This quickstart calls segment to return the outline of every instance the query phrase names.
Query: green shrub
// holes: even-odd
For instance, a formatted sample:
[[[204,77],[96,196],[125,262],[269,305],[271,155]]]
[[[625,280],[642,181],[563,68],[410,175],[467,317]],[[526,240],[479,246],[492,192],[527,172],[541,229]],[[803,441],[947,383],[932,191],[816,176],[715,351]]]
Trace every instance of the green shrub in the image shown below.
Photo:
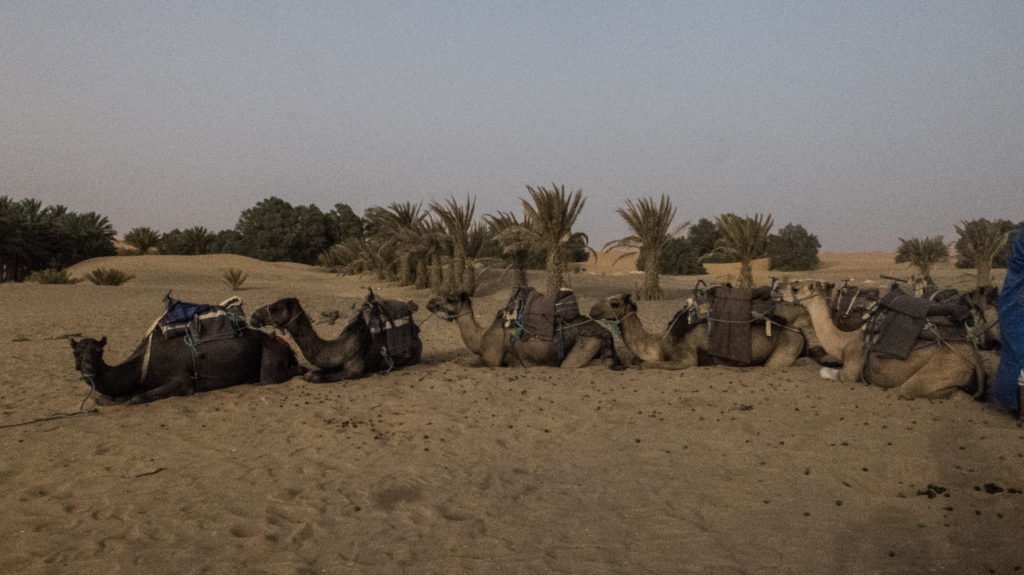
[[[75,284],[84,280],[77,278],[73,278],[67,270],[48,268],[50,269],[39,270],[34,272],[28,277],[28,281],[43,284]]]
[[[84,275],[85,279],[96,285],[111,286],[118,286],[126,282],[135,277],[120,270],[111,268],[98,268]]]
[[[816,269],[820,263],[818,251],[821,246],[817,237],[809,232],[800,225],[789,224],[779,230],[779,233],[768,236],[766,253],[769,259],[769,269],[785,271],[806,271]]]
[[[247,274],[245,274],[239,269],[231,268],[224,271],[222,277],[222,282],[234,291],[239,291],[243,289],[243,285],[247,279]]]

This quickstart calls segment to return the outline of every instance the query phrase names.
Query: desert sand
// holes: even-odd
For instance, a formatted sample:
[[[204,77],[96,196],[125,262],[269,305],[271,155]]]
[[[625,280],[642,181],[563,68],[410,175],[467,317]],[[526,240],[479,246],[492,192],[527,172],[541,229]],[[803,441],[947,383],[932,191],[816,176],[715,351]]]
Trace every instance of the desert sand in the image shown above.
[[[945,401],[899,400],[894,391],[822,380],[808,359],[789,369],[701,367],[679,372],[632,369],[615,373],[598,364],[578,370],[473,367],[454,326],[426,314],[427,291],[398,288],[367,277],[342,277],[304,266],[219,255],[118,257],[81,263],[73,273],[110,265],[137,275],[124,286],[0,284],[2,379],[0,383],[0,573],[768,573],[1015,573],[1024,568],[1024,431],[1016,419],[965,396]],[[220,276],[229,267],[250,274],[241,295],[248,313],[283,296],[298,296],[313,317],[327,310],[348,310],[371,285],[384,297],[417,300],[425,348],[422,365],[338,384],[313,385],[298,379],[272,387],[249,385],[135,406],[86,406],[84,415],[39,421],[56,413],[77,413],[90,390],[75,371],[67,334],[109,338],[106,359],[115,363],[127,357],[156,317],[168,290],[183,300],[216,303],[231,295]],[[821,270],[789,276],[879,282],[879,274],[909,275],[908,267],[892,263],[892,254],[825,254]],[[605,255],[569,278],[584,313],[598,297],[633,288],[641,277]],[[639,315],[650,330],[663,328],[696,278],[663,277],[667,300],[641,303]],[[477,299],[478,319],[491,315],[508,296],[508,278],[490,276]],[[936,271],[940,284],[969,287],[971,279],[948,265]],[[704,279],[718,281],[736,277],[736,266],[716,265]],[[341,324],[316,326],[325,338],[338,333]],[[764,264],[756,269],[757,280],[768,281]]]

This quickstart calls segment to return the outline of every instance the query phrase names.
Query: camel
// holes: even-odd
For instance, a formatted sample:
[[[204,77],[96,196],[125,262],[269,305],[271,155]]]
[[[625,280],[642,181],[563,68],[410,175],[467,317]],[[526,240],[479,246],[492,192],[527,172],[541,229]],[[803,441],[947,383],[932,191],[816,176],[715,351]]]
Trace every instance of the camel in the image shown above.
[[[979,349],[986,350],[1001,350],[1001,334],[999,322],[998,308],[999,290],[992,286],[983,286],[965,294],[964,298],[970,305],[972,309],[973,323],[972,335],[974,336]]]
[[[664,335],[648,333],[637,315],[637,305],[629,294],[616,294],[608,297],[592,306],[589,314],[592,319],[613,321],[619,328],[624,344],[634,355],[634,361],[646,368],[678,370],[709,363],[718,364],[730,364],[728,360],[711,356],[709,352],[710,342],[707,322],[690,324],[686,317],[690,310],[689,306],[677,312]],[[770,337],[763,329],[758,329],[752,323],[752,364],[775,368],[792,366],[804,348],[804,340],[797,329],[785,326],[777,326]]]
[[[842,367],[838,370],[822,369],[822,376],[846,382],[860,381],[886,388],[897,388],[900,397],[905,399],[922,398],[948,398],[974,381],[978,384],[978,397],[983,393],[984,375],[976,349],[969,341],[936,341],[916,347],[905,360],[870,351],[866,353],[864,335],[861,331],[843,332],[836,327],[830,315],[827,297],[831,285],[818,281],[792,281],[787,289],[781,289],[782,295],[789,301],[802,305],[809,313],[816,332],[823,346],[828,353],[842,360]]]
[[[190,349],[182,338],[170,339],[151,333],[123,363],[109,366],[102,358],[107,338],[70,340],[76,367],[86,381],[110,403],[140,404],[172,396],[181,396],[243,384],[272,384],[284,382],[305,372],[285,341],[257,331],[244,329],[239,336],[204,341]]]
[[[448,321],[456,323],[464,343],[469,350],[480,357],[484,365],[491,367],[513,365],[525,367],[536,366],[556,366],[566,368],[578,368],[586,365],[599,356],[609,368],[619,370],[624,367],[614,347],[614,338],[609,331],[588,318],[556,330],[554,339],[548,341],[537,338],[519,338],[514,336],[513,330],[504,326],[503,316],[500,311],[489,326],[481,326],[475,318],[472,299],[467,292],[456,295],[435,296],[428,301],[426,309]]]
[[[261,308],[251,315],[250,324],[256,328],[271,326],[286,332],[293,338],[306,360],[319,369],[305,373],[305,380],[315,383],[326,383],[358,378],[373,372],[388,371],[393,368],[418,363],[422,352],[422,342],[416,337],[409,355],[401,359],[393,359],[372,345],[374,338],[362,312],[358,313],[335,339],[325,340],[317,334],[308,316],[296,298],[284,298]]]

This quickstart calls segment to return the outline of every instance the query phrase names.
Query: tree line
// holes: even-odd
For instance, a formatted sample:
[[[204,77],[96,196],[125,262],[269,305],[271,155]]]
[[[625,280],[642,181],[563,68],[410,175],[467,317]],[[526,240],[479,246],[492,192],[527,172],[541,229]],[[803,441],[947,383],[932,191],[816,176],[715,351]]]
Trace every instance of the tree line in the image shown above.
[[[314,205],[294,206],[279,197],[270,197],[243,211],[234,228],[215,232],[196,226],[162,233],[147,227],[131,228],[122,239],[138,253],[185,254],[233,253],[268,261],[290,261],[318,265],[342,273],[373,273],[380,279],[437,291],[474,291],[480,270],[499,267],[511,274],[514,285],[526,285],[528,269],[545,269],[548,294],[564,286],[564,276],[570,263],[586,261],[592,252],[587,235],[573,228],[587,201],[581,190],[567,192],[564,186],[527,187],[520,211],[478,215],[474,198],[421,202],[401,202],[367,208],[361,217],[343,202],[326,212]],[[752,261],[767,256],[770,269],[782,271],[812,270],[818,266],[819,240],[800,225],[789,223],[774,233],[771,214],[744,216],[728,213],[694,222],[676,222],[677,211],[669,197],[629,199],[617,211],[631,233],[604,245],[604,249],[615,249],[620,257],[635,256],[637,269],[644,272],[639,298],[660,298],[659,275],[696,275],[706,273],[705,263],[740,262],[740,286],[752,285]],[[116,253],[112,243],[115,233],[106,218],[93,213],[77,214],[61,206],[43,207],[39,201],[0,198],[0,280],[22,281],[34,270],[61,269],[82,260]],[[992,266],[1005,265],[1012,222],[980,220],[963,221],[957,228],[957,266],[977,268],[979,284],[988,280]],[[901,240],[896,259],[916,265],[929,278],[930,266],[949,257],[948,247],[940,238]]]

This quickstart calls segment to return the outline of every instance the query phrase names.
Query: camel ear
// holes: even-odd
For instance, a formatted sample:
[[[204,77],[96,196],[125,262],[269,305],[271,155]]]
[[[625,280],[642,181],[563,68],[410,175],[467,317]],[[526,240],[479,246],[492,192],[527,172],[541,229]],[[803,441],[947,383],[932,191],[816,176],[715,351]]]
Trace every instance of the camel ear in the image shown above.
[[[74,349],[77,345],[78,341],[73,338],[74,337],[69,337],[70,346]]]
[[[107,338],[106,336],[102,336],[100,340],[98,340],[98,344],[101,348],[105,347],[105,346],[107,342]]]
[[[835,286],[835,284],[831,282],[825,282],[823,286],[826,293],[832,290]]]
[[[460,292],[459,297],[461,301],[469,301],[470,297],[469,293],[465,291],[461,291],[463,292]]]
[[[625,293],[623,297],[623,303],[626,304],[631,304],[633,301],[633,297],[631,293]]]

